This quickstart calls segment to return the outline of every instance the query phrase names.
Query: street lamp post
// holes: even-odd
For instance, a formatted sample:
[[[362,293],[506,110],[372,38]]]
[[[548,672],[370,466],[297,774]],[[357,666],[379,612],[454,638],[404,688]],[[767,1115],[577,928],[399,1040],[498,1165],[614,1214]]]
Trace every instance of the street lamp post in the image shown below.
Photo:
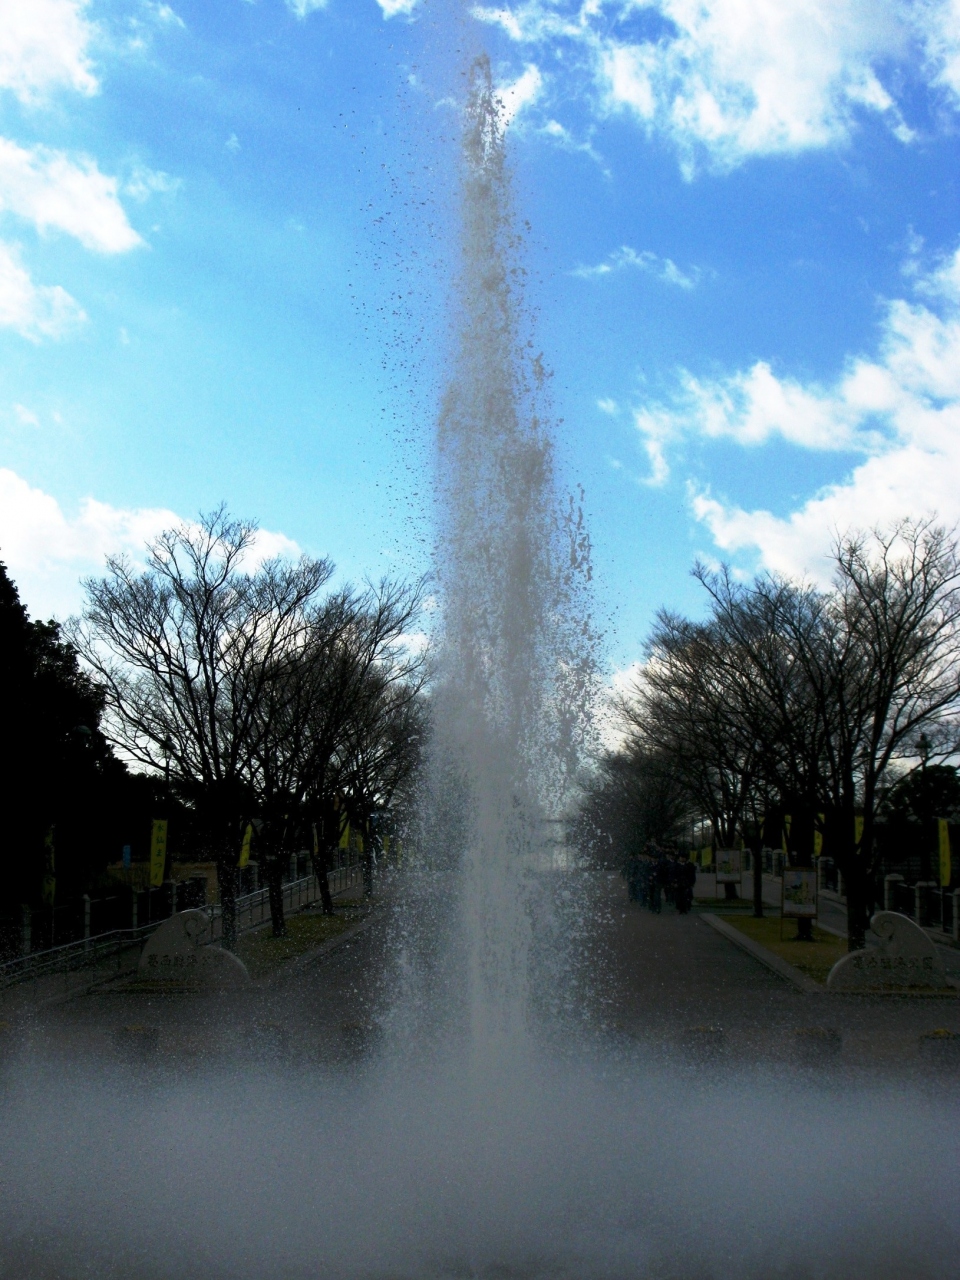
[[[164,760],[164,796],[163,805],[164,817],[167,822],[169,832],[170,806],[170,758],[173,751],[173,744],[168,734],[164,739],[162,745]],[[170,886],[171,909],[170,916],[175,915],[177,910],[177,896],[176,883],[173,871],[173,864],[168,835],[167,840],[167,856]]]

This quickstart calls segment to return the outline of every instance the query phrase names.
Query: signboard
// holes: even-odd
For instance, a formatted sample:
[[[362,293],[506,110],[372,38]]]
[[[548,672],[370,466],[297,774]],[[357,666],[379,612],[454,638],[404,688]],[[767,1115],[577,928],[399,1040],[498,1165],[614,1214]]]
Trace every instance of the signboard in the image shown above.
[[[817,902],[817,870],[809,868],[784,868],[782,882],[782,917],[805,918],[815,919],[818,913]]]
[[[938,822],[939,848],[939,878],[941,887],[946,888],[950,886],[952,875],[952,868],[951,851],[948,820],[941,818]]]
[[[156,888],[163,884],[167,850],[167,820],[154,820],[152,825],[150,855],[150,886]]]
[[[741,868],[742,856],[741,850],[717,849],[716,854],[716,883],[740,883],[742,876]]]

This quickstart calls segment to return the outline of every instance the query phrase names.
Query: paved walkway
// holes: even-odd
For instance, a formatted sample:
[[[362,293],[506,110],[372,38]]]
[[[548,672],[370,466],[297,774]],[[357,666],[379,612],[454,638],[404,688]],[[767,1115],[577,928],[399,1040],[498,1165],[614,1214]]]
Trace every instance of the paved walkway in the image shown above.
[[[812,1027],[833,1028],[843,1033],[845,1061],[857,1067],[915,1068],[920,1033],[941,1026],[960,1033],[960,999],[845,996],[802,993],[711,929],[696,913],[680,917],[669,905],[657,916],[628,901],[624,881],[617,875],[603,875],[598,882],[597,936],[590,985],[596,994],[588,1013],[604,1037],[657,1054],[677,1048],[698,1027],[722,1028],[730,1061],[778,1063],[795,1056],[797,1031]],[[299,1062],[333,1062],[362,1053],[377,1042],[379,1024],[394,992],[389,975],[390,942],[397,926],[388,900],[384,899],[371,921],[333,950],[285,974],[241,992],[218,995],[158,995],[106,989],[73,1000],[36,1009],[22,1009],[7,1035],[13,1051],[77,1058],[114,1053],[117,1029],[137,1024],[158,1029],[160,1057],[182,1065],[281,1052]]]
[[[812,1027],[832,1028],[843,1034],[843,1057],[852,1067],[900,1069],[918,1066],[920,1033],[942,1027],[960,1033],[960,1000],[956,997],[882,997],[800,992],[713,930],[696,912],[682,917],[666,904],[658,916],[629,901],[623,879],[611,874],[606,885],[608,916],[604,939],[612,965],[605,1005],[613,1031],[652,1049],[680,1044],[694,1027],[721,1027],[731,1057],[745,1061],[777,1063],[796,1056],[797,1033]]]

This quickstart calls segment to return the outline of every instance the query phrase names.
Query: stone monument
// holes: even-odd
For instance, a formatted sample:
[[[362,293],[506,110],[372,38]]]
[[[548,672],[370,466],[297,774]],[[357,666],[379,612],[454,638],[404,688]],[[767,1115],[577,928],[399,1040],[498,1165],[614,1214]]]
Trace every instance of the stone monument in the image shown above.
[[[827,988],[837,991],[891,991],[921,988],[945,989],[949,986],[936,945],[918,925],[908,917],[892,911],[881,911],[872,916],[867,948],[842,957],[832,968],[827,979]]]
[[[210,990],[240,987],[250,983],[249,975],[243,963],[231,953],[209,943],[211,923],[205,912],[198,910],[188,910],[177,913],[165,920],[146,942],[138,964],[138,977],[160,982],[184,983]]]

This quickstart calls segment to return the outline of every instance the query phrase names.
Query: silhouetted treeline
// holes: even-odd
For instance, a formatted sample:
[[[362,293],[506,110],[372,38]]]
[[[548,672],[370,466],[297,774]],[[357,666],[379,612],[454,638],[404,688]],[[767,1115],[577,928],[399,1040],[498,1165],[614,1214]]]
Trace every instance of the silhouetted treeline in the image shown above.
[[[108,862],[120,859],[123,843],[146,843],[156,792],[155,779],[134,776],[114,754],[102,726],[105,690],[81,668],[74,647],[64,639],[58,623],[31,620],[4,566],[0,564],[0,807],[3,833],[0,845],[0,946],[5,954],[18,949],[22,910],[77,896],[92,887]]]

